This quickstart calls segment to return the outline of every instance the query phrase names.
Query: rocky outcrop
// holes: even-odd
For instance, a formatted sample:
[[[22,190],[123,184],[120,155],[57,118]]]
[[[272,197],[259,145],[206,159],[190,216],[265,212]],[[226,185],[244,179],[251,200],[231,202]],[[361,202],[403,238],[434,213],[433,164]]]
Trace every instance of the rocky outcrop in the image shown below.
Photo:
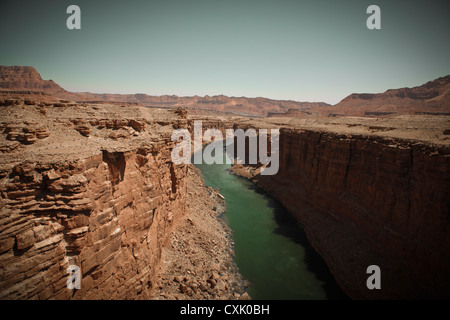
[[[40,104],[26,103],[4,106],[0,134],[1,151],[0,168],[0,299],[149,299],[160,268],[162,252],[167,244],[173,229],[185,215],[187,202],[186,165],[174,165],[171,160],[171,150],[175,144],[170,139],[170,133],[181,119],[172,111],[151,112],[137,107],[124,108],[120,106],[79,105],[63,102],[61,106],[46,104],[44,113]],[[76,290],[67,289],[68,267],[74,265],[81,269],[81,288]],[[112,133],[128,132],[125,138],[111,139]],[[167,121],[165,125],[157,124]]]
[[[71,163],[25,163],[16,165],[10,173],[1,177],[1,215],[0,263],[2,270],[0,285],[0,298],[5,299],[91,299],[104,299],[148,298],[159,265],[162,248],[170,235],[173,224],[185,213],[185,180],[186,166],[174,166],[170,160],[170,142],[163,145],[122,152],[104,150],[97,155]],[[73,292],[66,287],[68,265],[78,265],[82,271],[81,289]]]
[[[333,133],[295,129],[282,129],[280,136],[280,171],[274,176],[255,176],[254,181],[280,201],[301,222],[312,244],[324,258],[344,291],[352,298],[448,298],[450,293],[450,240],[448,231],[450,224],[449,210],[450,178],[449,174],[450,160],[450,150],[445,146],[430,145],[412,141],[369,136],[342,135]],[[368,265],[377,265],[381,267],[382,290],[369,290],[366,286]]]
[[[35,143],[38,139],[42,139],[47,138],[50,134],[47,128],[40,126],[35,122],[19,122],[17,123],[0,123],[0,130],[6,135],[6,139],[10,141],[18,141],[23,144],[31,144]]]

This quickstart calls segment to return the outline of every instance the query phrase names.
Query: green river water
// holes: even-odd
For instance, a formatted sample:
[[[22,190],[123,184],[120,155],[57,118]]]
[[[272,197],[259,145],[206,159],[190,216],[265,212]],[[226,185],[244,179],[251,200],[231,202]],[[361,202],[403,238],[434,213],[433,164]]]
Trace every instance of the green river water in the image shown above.
[[[299,299],[342,299],[346,298],[335,282],[325,263],[310,245],[303,230],[292,216],[275,200],[267,196],[250,181],[229,173],[230,164],[195,164],[201,171],[206,185],[215,188],[219,188],[221,194],[225,197],[226,205],[225,217],[232,232],[235,250],[235,262],[241,273],[251,284],[248,291],[252,299],[282,299],[286,300]]]

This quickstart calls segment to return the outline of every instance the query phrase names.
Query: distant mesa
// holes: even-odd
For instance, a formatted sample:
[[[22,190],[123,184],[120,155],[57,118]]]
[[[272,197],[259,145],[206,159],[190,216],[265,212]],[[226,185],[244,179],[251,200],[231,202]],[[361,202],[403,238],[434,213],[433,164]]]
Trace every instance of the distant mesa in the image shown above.
[[[351,94],[331,108],[341,114],[349,116],[384,116],[410,114],[450,115],[450,75],[443,77],[428,82],[423,85],[411,88],[390,89],[383,93],[373,94]]]
[[[335,105],[330,105],[323,102],[302,102],[290,100],[276,100],[265,98],[230,97],[222,95],[200,97],[198,96],[183,97],[172,95],[153,96],[141,93],[131,94],[106,94],[85,92],[79,93],[67,91],[51,80],[43,80],[37,70],[29,66],[0,66],[0,90],[3,96],[10,94],[27,92],[29,94],[49,95],[54,98],[82,102],[133,104],[149,107],[183,107],[188,109],[191,114],[230,114],[259,117],[294,117],[298,118],[311,117],[359,116],[378,117],[387,117],[395,115],[409,114],[450,115],[450,75],[433,80],[423,85],[411,88],[390,89],[383,93],[355,93],[348,96]]]
[[[47,93],[64,93],[68,92],[61,87],[52,80],[43,80],[37,70],[30,66],[0,66],[0,88],[10,90],[18,90],[16,91],[24,90],[43,91]]]

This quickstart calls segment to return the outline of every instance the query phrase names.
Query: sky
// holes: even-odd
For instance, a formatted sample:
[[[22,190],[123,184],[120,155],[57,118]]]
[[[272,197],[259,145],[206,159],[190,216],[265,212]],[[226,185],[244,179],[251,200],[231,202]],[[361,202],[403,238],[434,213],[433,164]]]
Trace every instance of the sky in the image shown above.
[[[68,91],[86,91],[100,93],[144,93],[152,95],[206,96],[219,95],[257,97],[303,101],[321,101],[334,104],[352,93],[377,93],[392,88],[417,86],[436,78],[450,74],[450,1],[360,0],[337,1],[333,0],[285,0],[269,1],[233,0],[93,1],[77,0],[31,1],[1,1],[0,8],[0,65],[23,65],[35,67],[44,79],[52,79]],[[81,30],[69,30],[66,25],[68,5],[77,4],[81,10]],[[379,5],[381,12],[381,30],[369,30],[366,25],[368,5]]]

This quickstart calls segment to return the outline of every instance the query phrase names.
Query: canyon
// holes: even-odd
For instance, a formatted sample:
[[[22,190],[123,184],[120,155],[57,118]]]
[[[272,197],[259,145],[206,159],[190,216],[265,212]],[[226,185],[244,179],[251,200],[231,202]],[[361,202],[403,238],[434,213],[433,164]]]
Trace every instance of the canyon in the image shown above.
[[[158,97],[152,108],[144,107],[149,102],[126,95],[81,94],[68,92],[55,83],[44,79],[31,67],[1,67],[0,116],[0,299],[248,299],[244,282],[233,262],[233,250],[230,232],[220,217],[227,207],[217,190],[205,187],[198,170],[187,164],[173,164],[170,154],[176,143],[170,139],[173,130],[185,128],[192,132],[194,120],[202,120],[203,129],[280,129],[279,172],[271,176],[260,175],[261,165],[235,165],[232,171],[249,179],[279,201],[300,223],[313,246],[324,259],[339,285],[349,297],[356,299],[408,299],[449,298],[450,290],[449,222],[450,166],[448,76],[431,82],[420,88],[398,89],[381,94],[352,96],[336,106],[318,105],[301,106],[263,100],[246,100],[253,108],[234,100],[235,109],[229,107],[230,97],[206,97],[203,105],[198,98]],[[82,272],[81,290],[72,290],[66,288],[68,265],[78,265]],[[381,270],[381,290],[369,290],[366,285],[368,265],[379,265]],[[385,108],[388,95],[397,108]],[[255,117],[241,116],[244,109]],[[271,112],[271,117],[261,118]]]
[[[449,166],[450,150],[447,143],[433,144],[418,140],[407,140],[391,136],[380,136],[291,128],[285,128],[280,130],[280,170],[275,176],[260,175],[258,166],[235,166],[233,171],[250,179],[283,204],[301,223],[311,243],[324,258],[342,289],[351,297],[357,299],[428,299],[449,297],[450,280],[449,234]],[[381,268],[382,290],[368,290],[366,286],[366,267],[376,265]]]
[[[191,166],[174,164],[171,160],[170,151],[174,144],[169,138],[173,129],[188,126],[185,114],[179,110],[152,110],[143,108],[108,105],[45,104],[31,105],[23,104],[2,105],[1,134],[2,151],[0,176],[1,210],[0,263],[1,267],[0,299],[147,299],[161,297],[176,297],[181,286],[183,296],[202,299],[246,297],[232,260],[232,249],[228,231],[218,217],[218,198],[213,190],[206,190],[197,171]],[[190,237],[174,238],[186,222],[188,231],[198,236],[203,232],[203,236],[190,242],[190,250],[197,250],[180,270],[165,270],[187,255],[185,246],[176,243],[187,241]],[[66,287],[67,268],[71,265],[79,266],[82,274],[81,289],[72,291]],[[203,205],[192,202],[192,192],[197,192],[197,200],[203,199]],[[213,241],[221,248],[217,251],[209,252]],[[176,287],[160,284],[165,279]],[[172,259],[163,258],[172,252]],[[189,279],[179,281],[180,275]]]

